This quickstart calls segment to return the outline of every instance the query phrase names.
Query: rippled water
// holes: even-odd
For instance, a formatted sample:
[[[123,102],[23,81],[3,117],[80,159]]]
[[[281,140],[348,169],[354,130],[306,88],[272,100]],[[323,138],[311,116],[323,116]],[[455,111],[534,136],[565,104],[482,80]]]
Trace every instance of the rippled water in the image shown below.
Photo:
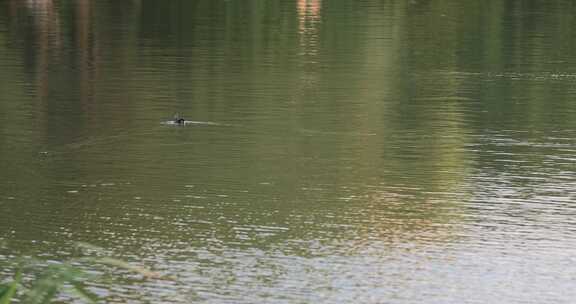
[[[21,254],[56,259],[72,256],[74,242],[87,242],[103,247],[122,259],[145,265],[174,279],[144,281],[118,277],[115,285],[90,287],[114,303],[572,303],[575,266],[576,106],[576,57],[570,32],[574,17],[571,1],[323,1],[110,1],[0,0],[0,240],[7,244],[0,252],[0,261]],[[175,113],[190,123],[172,124]]]

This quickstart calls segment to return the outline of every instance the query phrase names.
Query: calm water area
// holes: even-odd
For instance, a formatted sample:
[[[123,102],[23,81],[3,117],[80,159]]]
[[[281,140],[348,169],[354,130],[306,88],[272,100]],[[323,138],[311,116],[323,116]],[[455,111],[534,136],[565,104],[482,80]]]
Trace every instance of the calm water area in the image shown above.
[[[576,297],[576,97],[576,5],[575,1],[437,0],[122,0],[0,0],[0,243],[0,266],[14,256],[27,255],[56,261],[73,255],[75,242],[87,242],[107,249],[112,255],[170,276],[170,280],[142,280],[128,276],[119,278],[113,286],[90,286],[109,303],[572,303]],[[168,124],[177,112],[190,123],[182,125]],[[5,268],[0,269],[0,281],[11,273]]]

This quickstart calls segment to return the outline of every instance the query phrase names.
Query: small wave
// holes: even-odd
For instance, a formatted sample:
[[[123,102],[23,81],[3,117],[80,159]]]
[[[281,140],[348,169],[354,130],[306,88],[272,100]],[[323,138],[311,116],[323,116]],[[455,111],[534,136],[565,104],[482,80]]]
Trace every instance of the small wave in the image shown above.
[[[226,126],[226,124],[216,123],[217,122],[198,121],[194,121],[186,120],[183,122],[179,123],[172,120],[168,121],[161,122],[163,123],[161,124],[168,125],[178,126],[195,125],[209,125],[222,126]]]

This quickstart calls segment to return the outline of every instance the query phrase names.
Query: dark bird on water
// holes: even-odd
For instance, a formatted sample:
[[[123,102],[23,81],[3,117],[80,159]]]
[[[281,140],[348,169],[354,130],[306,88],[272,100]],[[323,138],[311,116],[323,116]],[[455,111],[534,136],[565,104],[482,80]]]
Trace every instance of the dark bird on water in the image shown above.
[[[185,124],[186,119],[182,118],[181,118],[177,113],[174,117],[173,122],[176,124],[180,124],[178,125]]]

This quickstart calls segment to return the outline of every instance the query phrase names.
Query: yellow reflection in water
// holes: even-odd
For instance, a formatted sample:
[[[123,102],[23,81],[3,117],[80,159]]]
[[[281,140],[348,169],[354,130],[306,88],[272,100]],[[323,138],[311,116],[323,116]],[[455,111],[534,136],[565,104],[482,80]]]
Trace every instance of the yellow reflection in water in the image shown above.
[[[321,0],[299,0],[297,4],[299,22],[300,46],[302,50],[302,54],[311,55],[316,55],[318,50],[319,25],[321,20]]]

